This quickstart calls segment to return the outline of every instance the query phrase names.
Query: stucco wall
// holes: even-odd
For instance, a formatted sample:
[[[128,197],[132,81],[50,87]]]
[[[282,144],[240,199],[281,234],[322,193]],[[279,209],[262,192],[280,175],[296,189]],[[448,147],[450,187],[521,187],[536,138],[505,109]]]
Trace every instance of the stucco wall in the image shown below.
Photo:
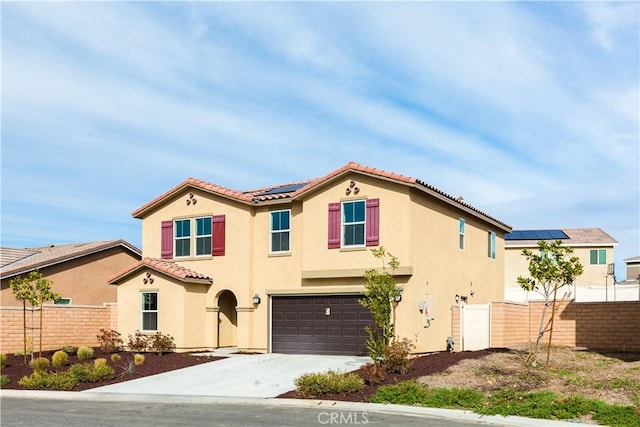
[[[605,249],[607,263],[612,263],[614,259],[614,249],[611,247],[575,247],[573,255],[578,257],[583,267],[584,273],[577,278],[575,283],[577,286],[604,285],[606,281],[607,269],[607,265],[603,264],[590,265],[590,249]],[[505,287],[517,287],[517,276],[529,277],[528,264],[527,260],[522,254],[523,247],[506,247],[505,254],[506,261],[505,270]],[[531,247],[529,249],[535,253],[538,249]],[[609,277],[609,284],[613,284],[613,279]]]
[[[43,312],[43,325],[42,350],[49,350],[59,349],[65,345],[96,347],[98,343],[97,336],[101,329],[116,329],[117,307],[114,303],[99,306],[61,306],[45,305]],[[14,353],[23,350],[23,307],[0,307],[0,327],[1,331],[0,352],[5,353]],[[32,333],[31,326],[39,328],[39,312],[33,312],[27,311],[27,335],[32,348],[36,352],[39,348],[39,329],[33,329],[33,340],[31,340]]]

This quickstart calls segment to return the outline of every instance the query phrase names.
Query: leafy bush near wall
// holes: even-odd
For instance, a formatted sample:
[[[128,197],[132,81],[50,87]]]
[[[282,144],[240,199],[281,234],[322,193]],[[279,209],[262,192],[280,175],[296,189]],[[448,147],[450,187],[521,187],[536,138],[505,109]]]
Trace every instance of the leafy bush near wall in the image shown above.
[[[79,360],[84,361],[91,359],[93,356],[94,352],[93,348],[87,347],[79,347],[77,351],[77,356]]]
[[[139,353],[143,352],[147,349],[149,344],[148,337],[144,335],[138,330],[132,335],[128,335],[127,346],[128,350],[134,353]]]
[[[150,337],[149,338],[149,348],[160,356],[164,353],[174,351],[176,347],[174,339],[171,335],[165,334],[158,332]]]
[[[49,368],[50,364],[49,360],[47,358],[43,357],[39,357],[34,359],[29,362],[30,367],[32,368],[34,372],[40,372],[45,371]]]
[[[54,353],[52,357],[52,363],[54,367],[60,367],[65,366],[68,362],[68,355],[65,351],[59,350]]]
[[[119,332],[115,330],[110,330],[100,329],[100,334],[96,336],[98,340],[101,350],[106,353],[111,353],[121,351],[123,346],[124,342]]]

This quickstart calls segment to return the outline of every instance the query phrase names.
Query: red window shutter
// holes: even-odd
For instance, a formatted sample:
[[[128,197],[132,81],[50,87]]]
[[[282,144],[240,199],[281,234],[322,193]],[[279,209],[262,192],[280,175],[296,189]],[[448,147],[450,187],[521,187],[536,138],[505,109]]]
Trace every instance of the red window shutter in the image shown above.
[[[368,199],[366,202],[366,246],[375,246],[379,245],[379,199]]]
[[[173,221],[162,221],[161,230],[161,259],[173,259]]]
[[[225,215],[214,215],[212,218],[212,228],[213,226],[212,235],[212,256],[221,256],[225,255]]]
[[[341,203],[330,203],[328,210],[328,249],[336,248],[340,248],[340,238],[341,222],[340,218],[341,208]]]

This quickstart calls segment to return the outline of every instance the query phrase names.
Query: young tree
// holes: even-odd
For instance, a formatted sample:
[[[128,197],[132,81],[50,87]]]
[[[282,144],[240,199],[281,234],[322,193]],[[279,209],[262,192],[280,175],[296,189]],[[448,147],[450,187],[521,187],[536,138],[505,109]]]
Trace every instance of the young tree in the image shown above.
[[[374,322],[374,326],[365,328],[368,335],[367,346],[370,356],[376,364],[384,363],[384,350],[391,341],[394,335],[392,318],[396,297],[400,296],[402,291],[396,287],[393,277],[387,270],[387,264],[393,273],[399,266],[399,262],[396,257],[386,251],[384,247],[371,250],[374,256],[382,261],[382,272],[374,268],[365,272],[366,290],[359,303],[371,312]]]
[[[583,267],[578,257],[572,256],[573,248],[561,246],[561,241],[557,240],[553,242],[539,241],[537,254],[527,249],[522,250],[522,255],[527,258],[529,265],[528,269],[530,277],[519,276],[517,280],[522,289],[529,291],[535,291],[541,294],[544,299],[543,309],[536,341],[531,350],[526,362],[532,360],[531,365],[536,366],[541,341],[546,333],[550,333],[549,348],[550,348],[553,329],[553,323],[558,289],[564,286],[571,285],[579,275],[583,274]],[[551,317],[547,323],[544,322],[547,309],[551,304],[552,308]],[[549,359],[549,352],[547,358],[547,366]]]
[[[23,340],[24,358],[25,364],[27,350],[26,341],[26,305],[27,301],[33,307],[39,307],[40,311],[39,318],[39,356],[42,357],[42,333],[43,303],[47,301],[59,299],[61,297],[52,291],[51,287],[54,282],[46,278],[38,271],[36,270],[29,273],[27,278],[18,277],[10,281],[10,286],[14,295],[18,300],[23,302]]]

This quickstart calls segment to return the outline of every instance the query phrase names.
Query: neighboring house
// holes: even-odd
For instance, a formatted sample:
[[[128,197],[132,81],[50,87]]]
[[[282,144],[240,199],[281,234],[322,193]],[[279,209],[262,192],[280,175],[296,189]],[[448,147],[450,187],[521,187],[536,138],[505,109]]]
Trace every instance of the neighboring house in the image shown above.
[[[628,258],[623,260],[626,265],[626,280],[618,282],[621,285],[631,285],[640,283],[640,256]]]
[[[614,249],[618,242],[608,234],[599,228],[565,228],[561,229],[533,230],[514,230],[505,236],[505,283],[507,300],[519,300],[523,299],[515,296],[520,289],[517,281],[518,276],[529,277],[528,264],[527,260],[522,254],[523,249],[536,251],[539,240],[550,241],[560,240],[563,246],[567,246],[573,248],[573,254],[579,258],[584,270],[574,283],[574,292],[579,293],[576,288],[596,287],[600,286],[605,292],[605,287],[613,284],[614,280],[608,267],[614,263]]]
[[[350,163],[319,178],[249,191],[238,191],[190,178],[131,213],[142,222],[143,259],[111,278],[118,290],[118,330],[125,336],[138,330],[151,334],[159,331],[173,336],[179,350],[238,346],[241,350],[289,353],[366,354],[364,327],[371,324],[370,314],[357,302],[365,289],[364,272],[382,266],[369,249],[383,246],[401,261],[394,280],[405,289],[395,313],[396,335],[414,341],[416,352],[443,351],[452,332],[452,307],[457,303],[487,303],[504,299],[504,236],[512,228],[499,220],[415,178]]]
[[[17,277],[26,277],[36,269],[42,273],[44,277],[53,281],[52,290],[62,297],[54,304],[73,305],[100,305],[104,303],[116,303],[118,293],[108,283],[108,278],[132,263],[141,259],[141,253],[139,249],[123,240],[104,241],[46,246],[20,249],[4,247],[0,248],[1,302],[2,307],[22,306],[22,302],[15,300],[9,285],[11,280]]]

